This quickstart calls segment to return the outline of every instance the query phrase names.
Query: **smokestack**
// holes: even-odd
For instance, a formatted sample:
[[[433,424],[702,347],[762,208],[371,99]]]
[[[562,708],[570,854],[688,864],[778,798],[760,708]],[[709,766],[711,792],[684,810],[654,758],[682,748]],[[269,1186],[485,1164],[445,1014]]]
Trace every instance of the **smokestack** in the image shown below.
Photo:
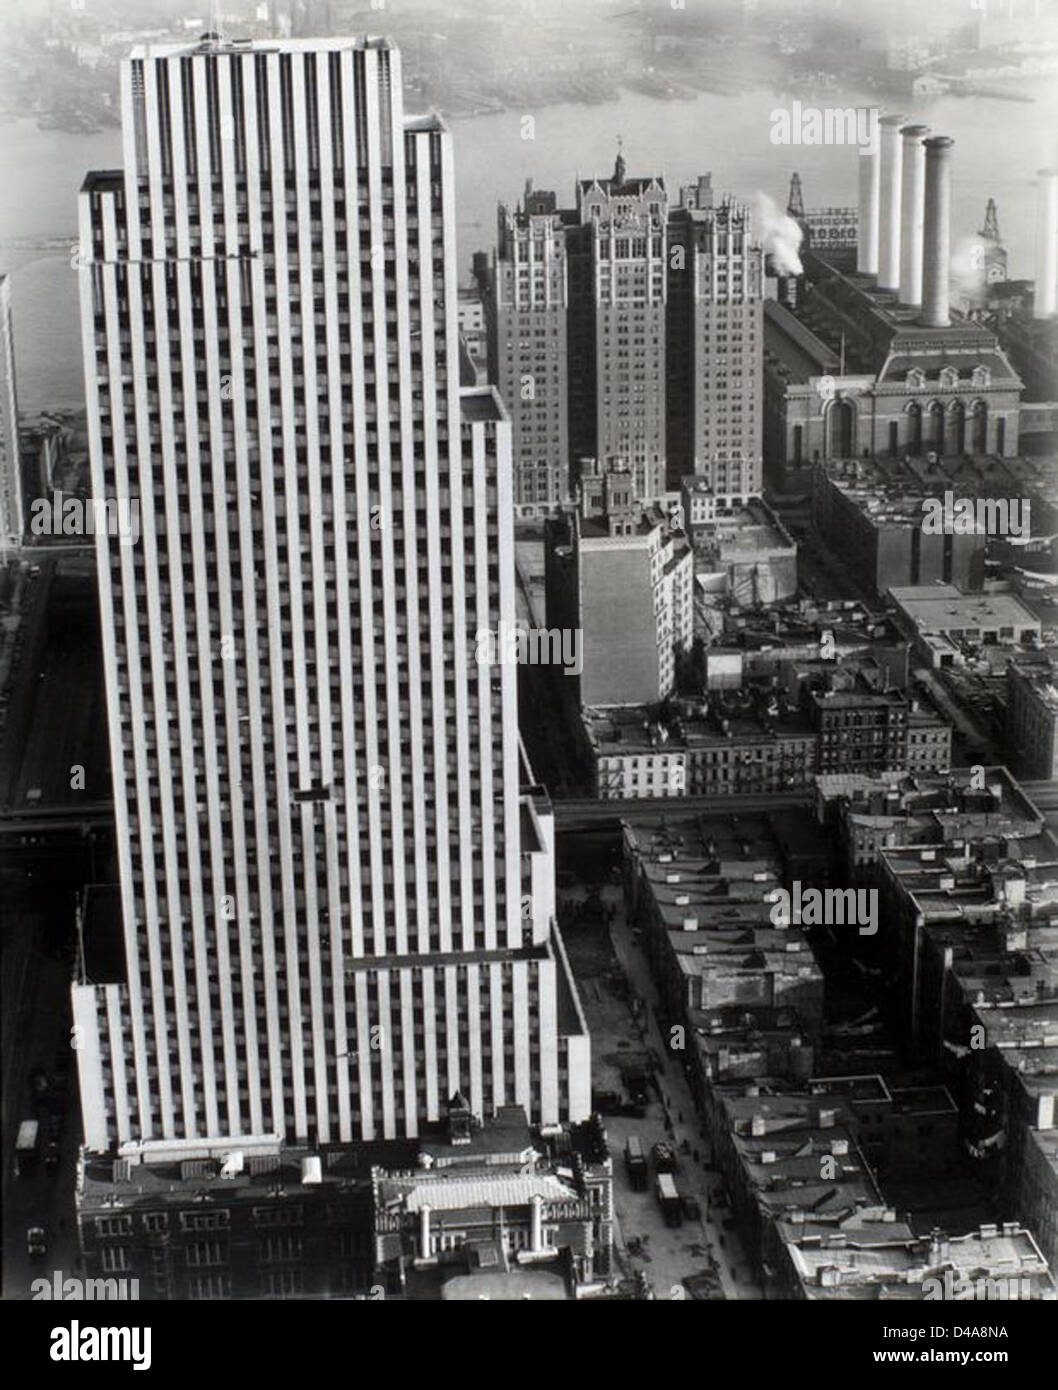
[[[1034,306],[1034,319],[1044,319],[1054,316],[1058,309],[1058,170],[1046,169],[1038,172],[1039,189]]]
[[[859,154],[859,207],[857,245],[857,272],[877,276],[879,268],[879,213],[880,167],[878,147],[875,140],[873,148],[861,148]]]
[[[879,120],[880,170],[879,255],[878,288],[895,292],[899,289],[900,269],[900,227],[901,205],[902,151],[900,132],[906,118],[901,115],[888,115]]]
[[[902,187],[899,304],[909,306],[920,306],[922,302],[922,280],[925,184],[925,148],[923,142],[930,129],[922,125],[911,125],[902,128]]]
[[[936,136],[926,140],[925,211],[923,247],[923,278],[921,323],[930,327],[941,327],[950,325],[949,305],[951,190],[950,152],[955,142],[949,137]]]

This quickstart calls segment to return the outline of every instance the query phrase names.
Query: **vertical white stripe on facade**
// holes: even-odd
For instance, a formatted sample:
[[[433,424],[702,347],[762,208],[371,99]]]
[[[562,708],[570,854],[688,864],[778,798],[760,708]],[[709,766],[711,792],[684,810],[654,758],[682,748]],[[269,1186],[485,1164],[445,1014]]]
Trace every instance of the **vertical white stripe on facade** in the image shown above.
[[[366,481],[365,361],[363,351],[359,233],[360,186],[356,158],[358,135],[355,95],[354,55],[347,49],[340,54],[342,105],[343,178],[347,248],[344,264],[350,308],[345,336],[350,346],[351,369],[348,393],[350,422],[344,433],[342,468],[344,506],[339,514],[336,503],[336,547],[341,536],[348,536],[348,547],[339,551],[337,575],[340,595],[348,592],[352,585],[360,597],[361,624],[363,620],[364,591],[363,574],[364,551],[359,517]],[[348,901],[351,956],[357,957],[365,953],[361,848],[366,827],[361,818],[361,802],[358,790],[357,718],[367,718],[363,682],[354,690],[352,680],[342,682],[345,765],[346,856],[349,880]],[[350,616],[351,604],[339,603],[339,632],[346,645],[340,647],[342,671],[352,671],[354,646]],[[347,387],[343,382],[341,390],[345,400]]]
[[[249,243],[238,225],[239,195],[236,183],[235,104],[232,77],[241,58],[219,65],[220,143],[229,346],[231,442],[224,446],[233,458],[235,478],[226,484],[235,497],[235,526],[228,526],[235,549],[228,561],[231,576],[242,584],[242,602],[238,611],[238,641],[240,653],[241,697],[230,701],[227,713],[228,772],[230,795],[230,852],[226,868],[233,881],[238,964],[239,1006],[235,1006],[231,967],[219,959],[227,1124],[230,1132],[243,1133],[244,1103],[240,1094],[240,1063],[245,1067],[249,1133],[261,1133],[262,1118],[249,871],[255,807],[265,798],[259,753],[252,765],[249,786],[245,786],[242,748],[250,730],[260,730],[260,696],[262,676],[258,643],[257,589],[254,565],[254,517],[248,453],[248,377],[243,346],[243,305],[242,268]],[[219,944],[227,944],[218,922]],[[259,735],[249,740],[258,745]]]
[[[501,701],[501,751],[503,784],[502,823],[504,830],[503,878],[506,895],[506,945],[521,946],[526,938],[521,912],[521,885],[519,746],[517,707],[517,671],[515,665],[507,664],[500,671]],[[495,518],[499,581],[497,600],[500,620],[504,631],[512,631],[516,620],[515,581],[514,503],[511,424],[506,417],[495,425],[496,514]]]
[[[435,948],[444,952],[452,947],[452,927],[448,789],[445,626],[442,588],[439,579],[441,568],[439,457],[436,378],[438,359],[434,310],[436,290],[433,265],[434,217],[431,198],[431,141],[428,135],[419,140],[416,174],[416,198],[419,226],[419,265],[422,311],[422,391],[425,408],[423,420],[427,530],[426,548],[430,581],[428,588],[428,620],[426,634],[430,670],[429,689],[432,713],[433,789],[433,817],[435,828],[436,891],[433,909],[436,914]],[[456,420],[449,420],[449,428],[459,428]],[[443,358],[445,343],[442,337],[440,352]]]
[[[368,1003],[368,979],[366,971],[358,970],[354,975],[355,1014],[356,1020],[356,1046],[360,1093],[361,1138],[366,1142],[378,1137],[376,1122],[376,1110],[372,1088],[372,1073],[371,1022]]]
[[[132,1136],[125,1071],[124,1044],[122,1021],[122,1003],[118,985],[106,986],[104,992],[106,1007],[107,1031],[110,1044],[110,1059],[114,1096],[114,1108],[116,1121],[115,1138],[119,1144],[126,1141]]]
[[[341,782],[325,805],[325,829],[330,970],[330,1023],[334,1033],[331,1046],[338,1140],[349,1142],[353,1136],[350,1096],[350,1077],[345,970],[346,948],[345,923],[352,910],[348,886],[341,883],[343,861],[349,873],[348,820],[355,801],[355,730],[351,681],[341,677],[352,668],[349,624],[346,508],[350,500],[346,490],[346,437],[342,399],[338,294],[341,265],[336,242],[334,143],[332,135],[332,101],[328,55],[317,57],[316,86],[320,150],[319,164],[326,363],[327,442],[330,449],[330,519],[326,535],[333,541],[334,601],[325,608],[328,621],[333,611],[336,634],[329,642],[328,681],[338,672],[338,748],[332,751],[331,782]],[[349,207],[342,218],[348,228]]]
[[[277,966],[274,913],[281,910],[273,892],[273,844],[269,829],[269,813],[278,801],[276,767],[267,770],[264,758],[269,751],[278,766],[281,744],[285,761],[281,650],[279,639],[279,584],[271,420],[272,416],[263,212],[272,205],[262,168],[263,133],[258,125],[256,63],[251,55],[242,56],[250,275],[255,372],[251,383],[257,396],[256,428],[257,460],[253,485],[259,488],[258,507],[250,528],[254,582],[260,595],[262,573],[257,564],[263,560],[263,639],[267,647],[267,661],[258,663],[259,684],[252,689],[247,736],[251,751],[255,797],[255,861],[249,866],[257,889],[258,906],[251,933],[261,954],[244,964],[243,989],[245,1010],[263,1002],[267,1043],[267,1105],[271,1130],[282,1133],[285,1123],[279,980]],[[249,1071],[252,1123],[264,1124],[265,1096],[256,1096],[253,1082],[259,1049]]]
[[[513,1018],[509,1025],[512,1029],[514,1050],[513,1081],[514,1101],[526,1110],[527,1114],[533,1114],[530,1070],[529,1003],[530,965],[523,960],[516,960],[512,967],[513,999]]]
[[[403,561],[406,596],[402,616],[407,631],[402,643],[407,662],[410,776],[409,781],[412,826],[414,890],[414,939],[407,940],[407,950],[429,949],[431,906],[428,890],[427,797],[423,742],[424,723],[423,700],[424,673],[423,640],[420,606],[431,584],[420,585],[420,547],[422,540],[416,515],[422,480],[416,471],[417,444],[414,437],[417,420],[416,403],[425,398],[425,380],[416,387],[413,381],[412,358],[416,348],[422,349],[424,302],[422,296],[422,210],[417,196],[421,188],[418,165],[424,156],[424,140],[418,135],[411,137],[415,168],[405,171],[401,182],[406,194],[396,200],[395,217],[398,244],[405,248],[398,266],[398,304],[405,297],[418,308],[419,326],[414,329],[405,314],[405,325],[411,339],[402,352],[402,367],[400,380],[401,462]],[[413,205],[418,224],[415,246],[417,253],[414,277],[408,264],[411,242],[408,225],[406,192],[411,188],[417,193]],[[415,1088],[407,1090],[406,1109],[409,1116],[415,1113]],[[436,518],[428,518],[427,524],[436,524]],[[431,640],[428,627],[424,639]]]
[[[278,655],[273,667],[274,699],[283,701],[282,709],[275,709],[276,795],[278,814],[283,930],[283,984],[287,1010],[286,1029],[287,1055],[284,1061],[284,1113],[291,1105],[293,1126],[298,1136],[307,1133],[307,1099],[305,1087],[305,1024],[301,987],[301,958],[297,904],[297,871],[294,860],[293,825],[298,812],[292,799],[292,782],[310,762],[304,688],[304,634],[302,621],[291,620],[289,634],[281,633],[279,609],[275,610],[271,642]],[[291,326],[291,289],[287,235],[288,213],[280,74],[291,57],[269,52],[266,60],[273,217],[275,230],[273,275],[268,279],[275,292],[275,312],[278,330],[278,432],[280,436],[281,461],[277,473],[286,527],[276,527],[286,544],[286,575],[280,567],[279,588],[281,598],[287,600],[292,614],[303,614],[298,509],[296,431],[292,376],[294,365],[300,356]],[[288,667],[292,675],[293,699],[288,702],[284,693]],[[293,760],[288,752],[291,741],[296,749]]]
[[[232,601],[226,459],[223,438],[222,368],[218,350],[221,326],[217,302],[212,153],[206,94],[207,70],[204,58],[193,59],[194,100],[199,114],[196,125],[199,230],[202,260],[201,280],[212,513],[212,541],[207,550],[203,534],[204,570],[217,576],[218,630],[210,633],[210,644],[227,639],[232,644],[230,658],[222,649],[220,663],[211,660],[202,688],[206,783],[210,847],[209,862],[212,891],[191,892],[191,910],[197,1002],[197,1031],[202,1060],[205,1133],[216,1133],[220,1129],[216,1089],[217,1073],[210,992],[211,960],[230,990],[229,926],[221,911],[221,898],[230,894],[225,853],[234,817],[232,774],[223,762],[218,741],[230,748],[237,743],[237,673],[245,670],[241,633],[237,633]],[[214,924],[215,951],[207,947],[207,916]],[[208,583],[199,590],[208,605]],[[203,501],[203,523],[209,516]],[[227,736],[217,740],[221,728]]]
[[[486,425],[478,423],[464,432],[472,490],[472,548],[476,589],[472,650],[474,658],[472,666],[478,717],[477,737],[471,753],[478,764],[480,782],[475,813],[481,824],[482,921],[484,946],[490,949],[496,946],[496,870],[494,758],[495,738],[492,720],[492,687],[502,679],[503,656],[498,667],[481,660],[475,634],[492,631],[499,635],[505,631],[498,623],[499,611],[492,612],[493,589],[488,580],[488,553],[490,548],[488,495],[489,473],[486,455],[490,442]]]
[[[400,525],[406,530],[407,484],[413,479],[414,415],[411,406],[411,340],[405,149],[403,140],[400,83],[390,54],[390,125],[393,132],[393,252],[396,295],[396,366],[397,406],[389,399],[386,412],[398,411],[399,442],[396,454],[390,436],[388,466],[380,471],[384,477],[383,520],[387,531],[385,613],[387,660],[387,699],[390,733],[391,798],[394,806],[393,885],[396,951],[403,955],[408,951],[408,868],[414,879],[418,840],[414,812],[416,790],[409,765],[415,740],[409,720],[409,700],[401,698],[400,682],[414,689],[410,657],[411,640],[406,616],[417,601],[414,547],[408,564],[409,548],[406,541],[397,554],[395,535],[398,518],[393,496],[398,489],[402,498]],[[399,605],[395,587],[398,561],[403,571],[404,600]],[[412,804],[410,839],[404,815],[410,793]]]
[[[451,1097],[461,1086],[461,1074],[459,1050],[459,1026],[460,1016],[458,985],[458,971],[455,966],[447,965],[443,969],[444,996],[443,1005],[444,1032],[447,1062],[446,1073],[446,1099]]]
[[[369,50],[363,54],[367,151],[366,188],[371,326],[368,366],[373,382],[364,373],[365,417],[375,425],[376,448],[357,453],[357,509],[363,674],[364,723],[366,738],[367,777],[363,792],[366,801],[370,860],[371,941],[366,945],[369,954],[384,955],[386,907],[382,821],[389,800],[388,771],[380,762],[378,691],[379,661],[374,608],[377,578],[373,564],[377,532],[372,531],[369,514],[373,493],[368,480],[368,467],[381,474],[382,413],[388,406],[384,389],[386,374],[386,336],[383,264],[385,251],[381,204],[381,174],[378,163],[380,137],[379,124],[376,55]],[[358,304],[355,316],[359,324],[363,317]],[[367,397],[372,398],[373,410],[367,409]],[[385,544],[384,534],[376,541],[380,547]]]
[[[114,1117],[105,1097],[103,1081],[103,1051],[108,1042],[101,1027],[103,1011],[106,1005],[106,990],[87,985],[74,985],[71,994],[71,1002],[73,1026],[72,1040],[75,1044],[84,1142],[86,1147],[97,1152],[106,1150],[113,1142],[115,1137],[110,1128]]]
[[[508,1103],[507,1072],[505,1052],[507,1041],[506,1013],[503,996],[504,966],[498,963],[490,963],[487,967],[490,1018],[489,1019],[492,1066],[491,1089],[493,1106],[498,1107]]]
[[[423,1037],[426,1113],[427,1120],[434,1120],[439,1117],[443,1100],[449,1098],[440,1096],[440,1083],[438,1048],[438,1024],[436,988],[437,970],[432,966],[424,966],[421,973],[423,1021]]]
[[[466,971],[466,1013],[469,1038],[469,1056],[468,1071],[469,1092],[468,1099],[473,1113],[477,1115],[487,1115],[484,1094],[483,1059],[481,1016],[481,975],[482,967],[476,964],[469,964]]]
[[[396,1138],[396,1102],[394,1082],[395,1076],[395,1032],[392,1021],[391,1000],[391,970],[383,968],[375,972],[378,1000],[378,1046],[374,1050],[381,1074],[382,1116],[382,1138]]]
[[[468,951],[475,946],[474,866],[480,862],[480,827],[475,827],[470,786],[471,758],[469,723],[470,666],[468,660],[468,629],[474,617],[467,607],[465,542],[467,518],[464,508],[464,459],[459,397],[458,299],[452,152],[450,139],[442,137],[440,150],[442,207],[443,279],[440,290],[443,300],[445,331],[445,369],[448,420],[447,469],[451,523],[450,547],[452,655],[450,669],[455,695],[455,722],[448,726],[449,747],[454,746],[457,773],[458,837],[457,842],[460,867],[461,938],[458,944]]]
[[[311,59],[300,53],[291,59],[295,149],[298,155],[295,175],[298,257],[298,295],[302,327],[302,413],[304,417],[308,515],[302,538],[308,549],[311,602],[298,610],[312,616],[316,680],[305,680],[305,704],[317,728],[318,776],[310,758],[302,767],[303,785],[315,780],[331,788],[334,766],[330,709],[330,664],[328,643],[322,496],[320,482],[320,452],[313,269],[316,241],[310,224],[311,202],[309,183],[309,134],[306,106],[305,66]],[[326,1028],[320,946],[320,895],[316,863],[320,863],[324,873],[324,902],[326,891],[327,820],[318,802],[302,806],[302,868],[304,882],[311,1039],[315,1101],[314,1122],[322,1142],[330,1140]],[[306,721],[306,741],[311,728]]]

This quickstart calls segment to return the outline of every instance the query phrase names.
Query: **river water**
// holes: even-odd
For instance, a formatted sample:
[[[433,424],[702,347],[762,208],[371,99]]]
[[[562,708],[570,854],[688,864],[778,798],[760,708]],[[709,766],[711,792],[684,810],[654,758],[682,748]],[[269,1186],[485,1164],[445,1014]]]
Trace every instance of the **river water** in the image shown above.
[[[528,177],[540,188],[555,188],[562,205],[571,205],[575,178],[610,173],[620,134],[629,174],[662,173],[671,189],[711,169],[714,188],[752,202],[760,189],[784,206],[791,171],[801,172],[807,207],[856,202],[856,153],[851,148],[830,146],[783,147],[771,144],[771,111],[790,99],[762,89],[731,95],[700,93],[690,100],[664,100],[625,90],[617,101],[599,105],[555,105],[533,112],[517,110],[453,120],[461,276],[467,276],[473,251],[494,246],[496,202],[517,200]],[[0,270],[11,274],[19,397],[23,413],[83,404],[77,287],[69,249],[76,237],[76,193],[86,170],[121,166],[121,133],[114,128],[93,136],[38,130],[31,120],[0,126],[0,187],[5,193],[0,222]],[[973,234],[982,224],[987,197],[995,197],[1012,279],[1033,275],[1035,201],[1032,180],[1038,168],[1058,163],[1058,83],[1051,81],[1025,87],[1038,97],[1033,105],[994,99],[946,97],[920,100],[907,113],[954,139],[953,235],[956,239]],[[868,96],[845,93],[816,100],[821,105],[872,104]],[[62,244],[42,248],[39,243],[54,239]]]

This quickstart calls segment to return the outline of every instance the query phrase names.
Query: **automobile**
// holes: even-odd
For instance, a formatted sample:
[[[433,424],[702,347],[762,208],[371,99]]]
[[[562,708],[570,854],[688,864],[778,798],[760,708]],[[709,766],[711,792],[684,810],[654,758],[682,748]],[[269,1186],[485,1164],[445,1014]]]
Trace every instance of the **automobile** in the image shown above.
[[[629,1068],[622,1071],[622,1081],[634,1105],[644,1106],[649,1103],[648,1089],[649,1079],[643,1070],[636,1068]]]
[[[35,1258],[42,1257],[46,1254],[47,1246],[45,1233],[44,1229],[38,1226],[32,1226],[27,1229],[26,1238],[28,1255]]]
[[[685,1220],[697,1220],[701,1219],[701,1208],[699,1202],[693,1197],[684,1195],[682,1199],[683,1203],[683,1212]]]
[[[646,1117],[648,1107],[644,1104],[639,1104],[632,1102],[623,1102],[619,1107],[616,1113],[623,1117],[641,1119]]]
[[[607,1090],[594,1093],[594,1107],[600,1115],[615,1115],[620,1113],[621,1097],[619,1093],[611,1090]]]
[[[671,1145],[663,1140],[654,1144],[652,1150],[652,1156],[655,1168],[658,1173],[675,1173],[679,1171],[679,1164],[675,1153]]]
[[[57,1141],[50,1141],[45,1147],[43,1161],[45,1169],[50,1172],[54,1172],[58,1167],[61,1159],[61,1148]]]

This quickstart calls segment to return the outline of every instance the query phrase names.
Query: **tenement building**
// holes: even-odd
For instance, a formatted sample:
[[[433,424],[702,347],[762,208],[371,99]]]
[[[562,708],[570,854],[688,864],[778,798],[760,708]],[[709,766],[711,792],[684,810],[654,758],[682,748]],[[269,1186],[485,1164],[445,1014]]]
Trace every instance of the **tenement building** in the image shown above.
[[[1011,766],[1016,775],[1032,780],[1058,779],[1058,662],[1051,653],[1040,653],[1035,661],[1026,656],[1011,662],[1007,669],[1007,702],[1006,747]]]
[[[952,769],[943,773],[894,770],[872,774],[823,774],[815,780],[818,823],[837,830],[843,868],[849,882],[876,883],[882,849],[899,845],[937,848],[961,838],[987,839],[1008,843],[1035,836],[1043,829],[1044,819],[1005,767],[982,766]]]
[[[923,1130],[923,1117],[951,1116],[951,1105],[940,1097],[890,1090],[880,1076],[820,1078],[799,1086],[764,1076],[748,1084],[719,1084],[710,1088],[709,1126],[716,1160],[746,1238],[747,1251],[766,1298],[819,1300],[838,1299],[925,1301],[962,1300],[1053,1301],[1058,1295],[1045,1252],[1023,1220],[988,1223],[963,1234],[949,1235],[938,1229],[923,1237],[898,1215],[879,1182],[865,1145],[876,1152],[883,1133],[899,1146],[903,1133]],[[945,1149],[944,1140],[918,1144],[919,1159],[936,1162]]]
[[[177,1140],[119,1158],[89,1154],[78,1178],[78,1225],[85,1272],[115,1295],[154,1300],[317,1298],[403,1299],[478,1296],[464,1291],[477,1275],[494,1298],[522,1297],[517,1276],[526,1277],[530,1296],[574,1297],[604,1286],[612,1272],[612,1166],[598,1119],[541,1133],[517,1106],[502,1107],[484,1124],[471,1115],[467,1099],[457,1092],[447,1103],[445,1121],[425,1126],[419,1139],[344,1145],[284,1145],[277,1139],[250,1139],[238,1148]]]
[[[761,817],[711,818],[677,815],[660,826],[630,819],[622,825],[623,873],[629,919],[639,929],[659,992],[658,1012],[664,1028],[679,1027],[687,1073],[700,1105],[707,1108],[712,1083],[763,1074],[808,1078],[823,1028],[823,977],[805,933],[796,925],[779,925],[771,919],[787,868],[780,831]]]
[[[1058,1068],[1058,843],[1047,829],[1035,832],[1028,821],[1016,837],[992,827],[972,835],[958,830],[940,844],[886,848],[880,852],[880,943],[894,973],[893,997],[907,1047],[921,1060],[946,1068],[962,1110],[964,1143],[994,1181],[1006,1215],[1026,1221],[1058,1206],[1058,1171],[1053,1164]],[[1036,1231],[1045,1255],[1055,1259],[1055,1221],[1048,1217]]]

